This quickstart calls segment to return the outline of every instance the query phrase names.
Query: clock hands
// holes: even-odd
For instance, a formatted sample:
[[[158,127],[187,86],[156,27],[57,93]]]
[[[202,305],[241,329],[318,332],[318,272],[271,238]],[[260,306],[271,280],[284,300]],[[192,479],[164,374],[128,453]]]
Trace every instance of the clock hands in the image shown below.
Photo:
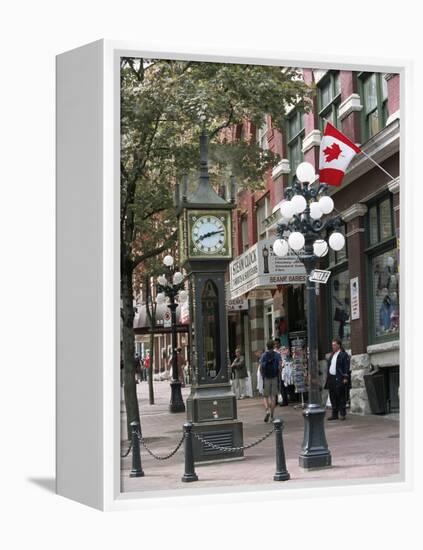
[[[224,229],[219,229],[221,230],[218,230],[206,233],[202,235],[198,238],[199,241],[209,237],[221,233],[225,232],[224,231]]]

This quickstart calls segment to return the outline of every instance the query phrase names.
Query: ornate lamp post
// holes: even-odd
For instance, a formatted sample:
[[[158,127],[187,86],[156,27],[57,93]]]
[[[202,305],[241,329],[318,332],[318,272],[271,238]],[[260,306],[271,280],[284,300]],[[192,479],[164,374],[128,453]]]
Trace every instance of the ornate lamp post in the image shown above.
[[[164,259],[164,264],[168,269],[171,280],[168,280],[165,275],[159,276],[157,287],[158,293],[156,297],[157,304],[164,304],[167,297],[169,300],[168,306],[171,313],[172,349],[172,365],[171,398],[169,408],[171,413],[185,412],[185,407],[182,396],[181,387],[181,381],[179,380],[178,369],[177,346],[176,315],[176,310],[179,304],[186,302],[188,294],[184,287],[184,277],[182,273],[173,269],[174,261],[173,256],[167,255]]]
[[[309,279],[317,264],[319,258],[326,255],[330,247],[338,252],[345,244],[345,237],[338,231],[342,223],[338,216],[325,221],[320,220],[324,214],[330,214],[334,207],[333,200],[327,194],[327,185],[312,186],[316,176],[312,165],[304,161],[298,166],[293,184],[286,191],[288,199],[281,204],[282,221],[278,226],[278,239],[274,242],[273,251],[278,256],[285,256],[291,248],[305,267],[307,275],[306,286],[307,312],[308,368],[309,378],[308,403],[304,413],[304,437],[299,459],[300,466],[307,469],[331,466],[331,454],[327,444],[324,425],[325,410],[322,406],[319,378],[317,340],[316,283]],[[334,229],[327,243],[323,237],[328,229]]]

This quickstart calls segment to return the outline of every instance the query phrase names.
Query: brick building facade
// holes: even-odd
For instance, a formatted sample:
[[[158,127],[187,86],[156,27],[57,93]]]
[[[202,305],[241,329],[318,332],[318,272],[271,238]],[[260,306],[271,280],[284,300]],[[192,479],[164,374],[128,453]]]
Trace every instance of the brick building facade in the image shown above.
[[[399,107],[400,77],[394,74],[303,69],[304,82],[317,86],[312,111],[303,114],[293,109],[289,112],[285,133],[272,129],[270,117],[266,117],[262,128],[256,129],[246,122],[245,128],[262,146],[278,153],[282,159],[266,177],[265,190],[258,192],[241,191],[238,195],[238,208],[234,214],[235,238],[235,251],[238,257],[261,239],[273,238],[280,215],[279,207],[298,164],[304,160],[313,164],[318,172],[319,147],[325,122],[329,121],[390,173],[393,180],[361,154],[357,155],[350,164],[341,187],[330,189],[336,212],[342,215],[347,246],[339,253],[331,252],[319,262],[321,268],[330,270],[332,274],[327,285],[320,285],[319,300],[319,356],[324,371],[324,360],[332,338],[340,337],[352,357],[351,411],[359,413],[371,413],[363,376],[375,368],[383,372],[389,411],[398,410],[399,360],[399,149]],[[252,289],[242,297],[244,309],[229,312],[230,356],[239,343],[243,347],[255,387],[256,353],[264,348],[266,339],[277,336],[282,322],[286,325],[288,334],[305,332],[306,319],[303,284],[284,284]]]

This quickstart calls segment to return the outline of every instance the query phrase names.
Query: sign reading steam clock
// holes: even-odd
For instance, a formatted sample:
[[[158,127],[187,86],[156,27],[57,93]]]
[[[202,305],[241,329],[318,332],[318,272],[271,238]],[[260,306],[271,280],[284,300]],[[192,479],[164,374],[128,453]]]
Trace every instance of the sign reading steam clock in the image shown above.
[[[236,399],[231,387],[228,368],[229,364],[227,326],[227,316],[225,304],[225,273],[232,258],[232,211],[235,207],[234,189],[229,202],[217,194],[209,183],[208,166],[208,137],[204,131],[200,138],[200,174],[198,187],[195,192],[188,196],[185,182],[182,191],[182,196],[177,198],[177,213],[179,220],[179,236],[181,264],[189,274],[190,288],[191,324],[190,343],[191,352],[190,361],[193,371],[193,381],[190,394],[187,400],[187,419],[193,423],[193,433],[200,435],[202,439],[221,447],[238,447],[243,445],[242,423],[237,420]],[[230,453],[219,451],[201,442],[194,436],[194,460],[198,462],[242,457],[242,451]]]

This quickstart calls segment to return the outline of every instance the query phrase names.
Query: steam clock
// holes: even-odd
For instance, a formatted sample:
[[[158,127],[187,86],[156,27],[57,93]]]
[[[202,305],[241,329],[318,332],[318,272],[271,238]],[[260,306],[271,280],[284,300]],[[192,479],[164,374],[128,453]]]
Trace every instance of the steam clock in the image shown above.
[[[193,425],[193,433],[200,435],[202,439],[220,447],[237,447],[243,444],[242,424],[237,418],[236,399],[231,387],[229,376],[228,336],[225,291],[225,273],[232,258],[232,211],[235,207],[234,188],[231,189],[231,200],[229,201],[217,194],[209,182],[208,167],[208,136],[204,131],[200,138],[200,170],[199,183],[196,191],[188,196],[186,182],[182,190],[182,196],[177,199],[177,211],[179,222],[179,236],[181,264],[188,272],[190,284],[190,313],[191,323],[190,344],[191,354],[190,359],[193,375],[193,381],[190,394],[187,400],[187,418]],[[227,453],[212,448],[193,437],[195,462],[201,462],[243,457],[242,451]]]

